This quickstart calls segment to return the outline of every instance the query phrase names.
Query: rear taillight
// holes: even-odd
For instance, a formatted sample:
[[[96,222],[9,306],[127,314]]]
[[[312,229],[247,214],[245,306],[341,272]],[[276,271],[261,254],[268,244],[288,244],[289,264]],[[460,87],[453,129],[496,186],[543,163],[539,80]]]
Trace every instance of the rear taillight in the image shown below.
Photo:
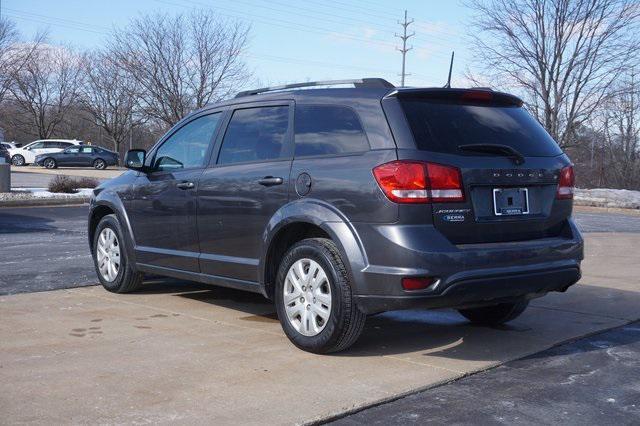
[[[567,166],[560,170],[558,187],[556,195],[556,199],[572,199],[574,194],[575,180],[574,171],[572,166]]]
[[[388,198],[392,201],[399,203],[459,202],[464,201],[464,197],[461,174],[459,168],[434,163],[414,161],[399,160],[383,164],[373,169],[373,173],[380,187]]]

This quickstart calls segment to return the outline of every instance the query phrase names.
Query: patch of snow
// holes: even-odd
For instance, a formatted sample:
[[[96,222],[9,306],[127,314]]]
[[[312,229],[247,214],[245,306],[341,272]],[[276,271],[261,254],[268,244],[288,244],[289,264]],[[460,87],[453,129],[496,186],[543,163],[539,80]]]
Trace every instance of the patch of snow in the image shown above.
[[[88,188],[79,189],[78,192],[70,194],[66,193],[53,193],[48,191],[44,188],[13,188],[11,192],[5,193],[0,193],[0,204],[3,201],[26,200],[39,199],[89,199],[93,190]]]
[[[602,188],[590,189],[576,189],[574,195],[574,201],[575,205],[602,207],[617,208],[640,209],[640,191]]]

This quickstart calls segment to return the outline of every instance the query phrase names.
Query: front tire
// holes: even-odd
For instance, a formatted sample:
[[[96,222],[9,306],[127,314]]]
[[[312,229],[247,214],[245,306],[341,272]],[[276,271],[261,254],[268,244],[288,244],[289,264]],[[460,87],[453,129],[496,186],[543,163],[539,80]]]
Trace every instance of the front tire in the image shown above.
[[[48,169],[54,169],[58,166],[57,165],[56,161],[52,158],[46,158],[43,162],[44,167]]]
[[[302,350],[314,353],[327,353],[341,351],[352,345],[358,338],[363,330],[366,317],[357,307],[353,298],[348,274],[335,243],[328,239],[319,238],[301,240],[288,250],[281,262],[277,276],[275,292],[276,307],[279,319],[285,333],[292,343]]]
[[[514,303],[504,303],[490,306],[466,309],[459,310],[459,313],[473,323],[481,325],[495,326],[503,324],[516,318],[524,312],[528,305],[528,300],[524,300]]]
[[[107,168],[107,165],[105,161],[101,159],[96,159],[93,164],[93,165],[96,170],[103,170]]]
[[[12,165],[17,166],[24,166],[25,164],[25,159],[22,155],[18,154],[17,154],[13,156],[11,160]]]
[[[93,241],[93,255],[94,265],[100,282],[106,290],[116,293],[125,293],[134,291],[141,286],[144,275],[134,270],[127,257],[127,253],[124,244],[124,239],[121,227],[116,216],[112,214],[102,218],[95,231]]]

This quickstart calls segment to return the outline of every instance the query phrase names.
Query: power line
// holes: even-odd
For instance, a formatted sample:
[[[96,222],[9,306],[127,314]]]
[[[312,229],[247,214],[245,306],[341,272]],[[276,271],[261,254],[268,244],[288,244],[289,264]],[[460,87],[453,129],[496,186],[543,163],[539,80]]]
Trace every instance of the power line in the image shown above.
[[[407,48],[407,40],[412,37],[415,36],[415,32],[407,34],[407,27],[415,21],[413,19],[408,22],[407,13],[407,9],[404,12],[404,21],[402,22],[398,21],[398,24],[402,25],[403,29],[403,34],[401,35],[395,34],[395,37],[402,39],[402,48],[395,48],[402,53],[402,58],[401,84],[401,88],[405,86],[405,78],[407,74],[405,69],[406,61],[406,53],[414,48],[412,47]]]
[[[176,0],[172,1],[164,0],[154,0],[159,3],[193,9],[201,8],[205,8],[213,10],[220,15],[227,16],[244,21],[253,21],[267,25],[276,26],[306,32],[323,33],[357,41],[394,48],[392,43],[377,39],[361,37],[349,34],[342,33],[338,33],[334,30],[318,26],[311,26],[278,18],[267,17],[254,13],[249,13],[245,11],[239,11],[231,8],[220,6],[212,7],[205,3],[194,0]],[[237,0],[233,3],[242,3],[249,4],[284,14],[293,14],[305,17],[309,19],[322,19],[323,22],[332,22],[323,18],[314,18],[307,13],[300,13],[292,12],[289,7],[285,10],[266,6],[257,5],[241,0]],[[432,55],[448,59],[448,54],[440,52],[431,52]],[[312,13],[318,13],[318,11],[297,7],[297,9],[305,10]],[[339,24],[346,25],[347,23],[332,21]],[[227,13],[220,12],[220,10],[226,11]],[[327,14],[335,17],[337,15]],[[448,38],[443,40],[450,41]],[[436,35],[432,38],[438,38]]]

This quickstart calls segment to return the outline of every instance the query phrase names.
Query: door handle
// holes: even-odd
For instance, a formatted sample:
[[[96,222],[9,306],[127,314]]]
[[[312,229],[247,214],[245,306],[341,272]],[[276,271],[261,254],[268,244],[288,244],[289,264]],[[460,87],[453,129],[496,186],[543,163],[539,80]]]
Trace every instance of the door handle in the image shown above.
[[[181,182],[176,185],[177,187],[177,188],[185,190],[189,189],[193,189],[195,186],[196,185],[192,182],[184,181],[186,182]]]
[[[280,185],[284,182],[283,178],[279,177],[266,176],[258,181],[259,184],[265,186],[269,187],[270,186]]]

